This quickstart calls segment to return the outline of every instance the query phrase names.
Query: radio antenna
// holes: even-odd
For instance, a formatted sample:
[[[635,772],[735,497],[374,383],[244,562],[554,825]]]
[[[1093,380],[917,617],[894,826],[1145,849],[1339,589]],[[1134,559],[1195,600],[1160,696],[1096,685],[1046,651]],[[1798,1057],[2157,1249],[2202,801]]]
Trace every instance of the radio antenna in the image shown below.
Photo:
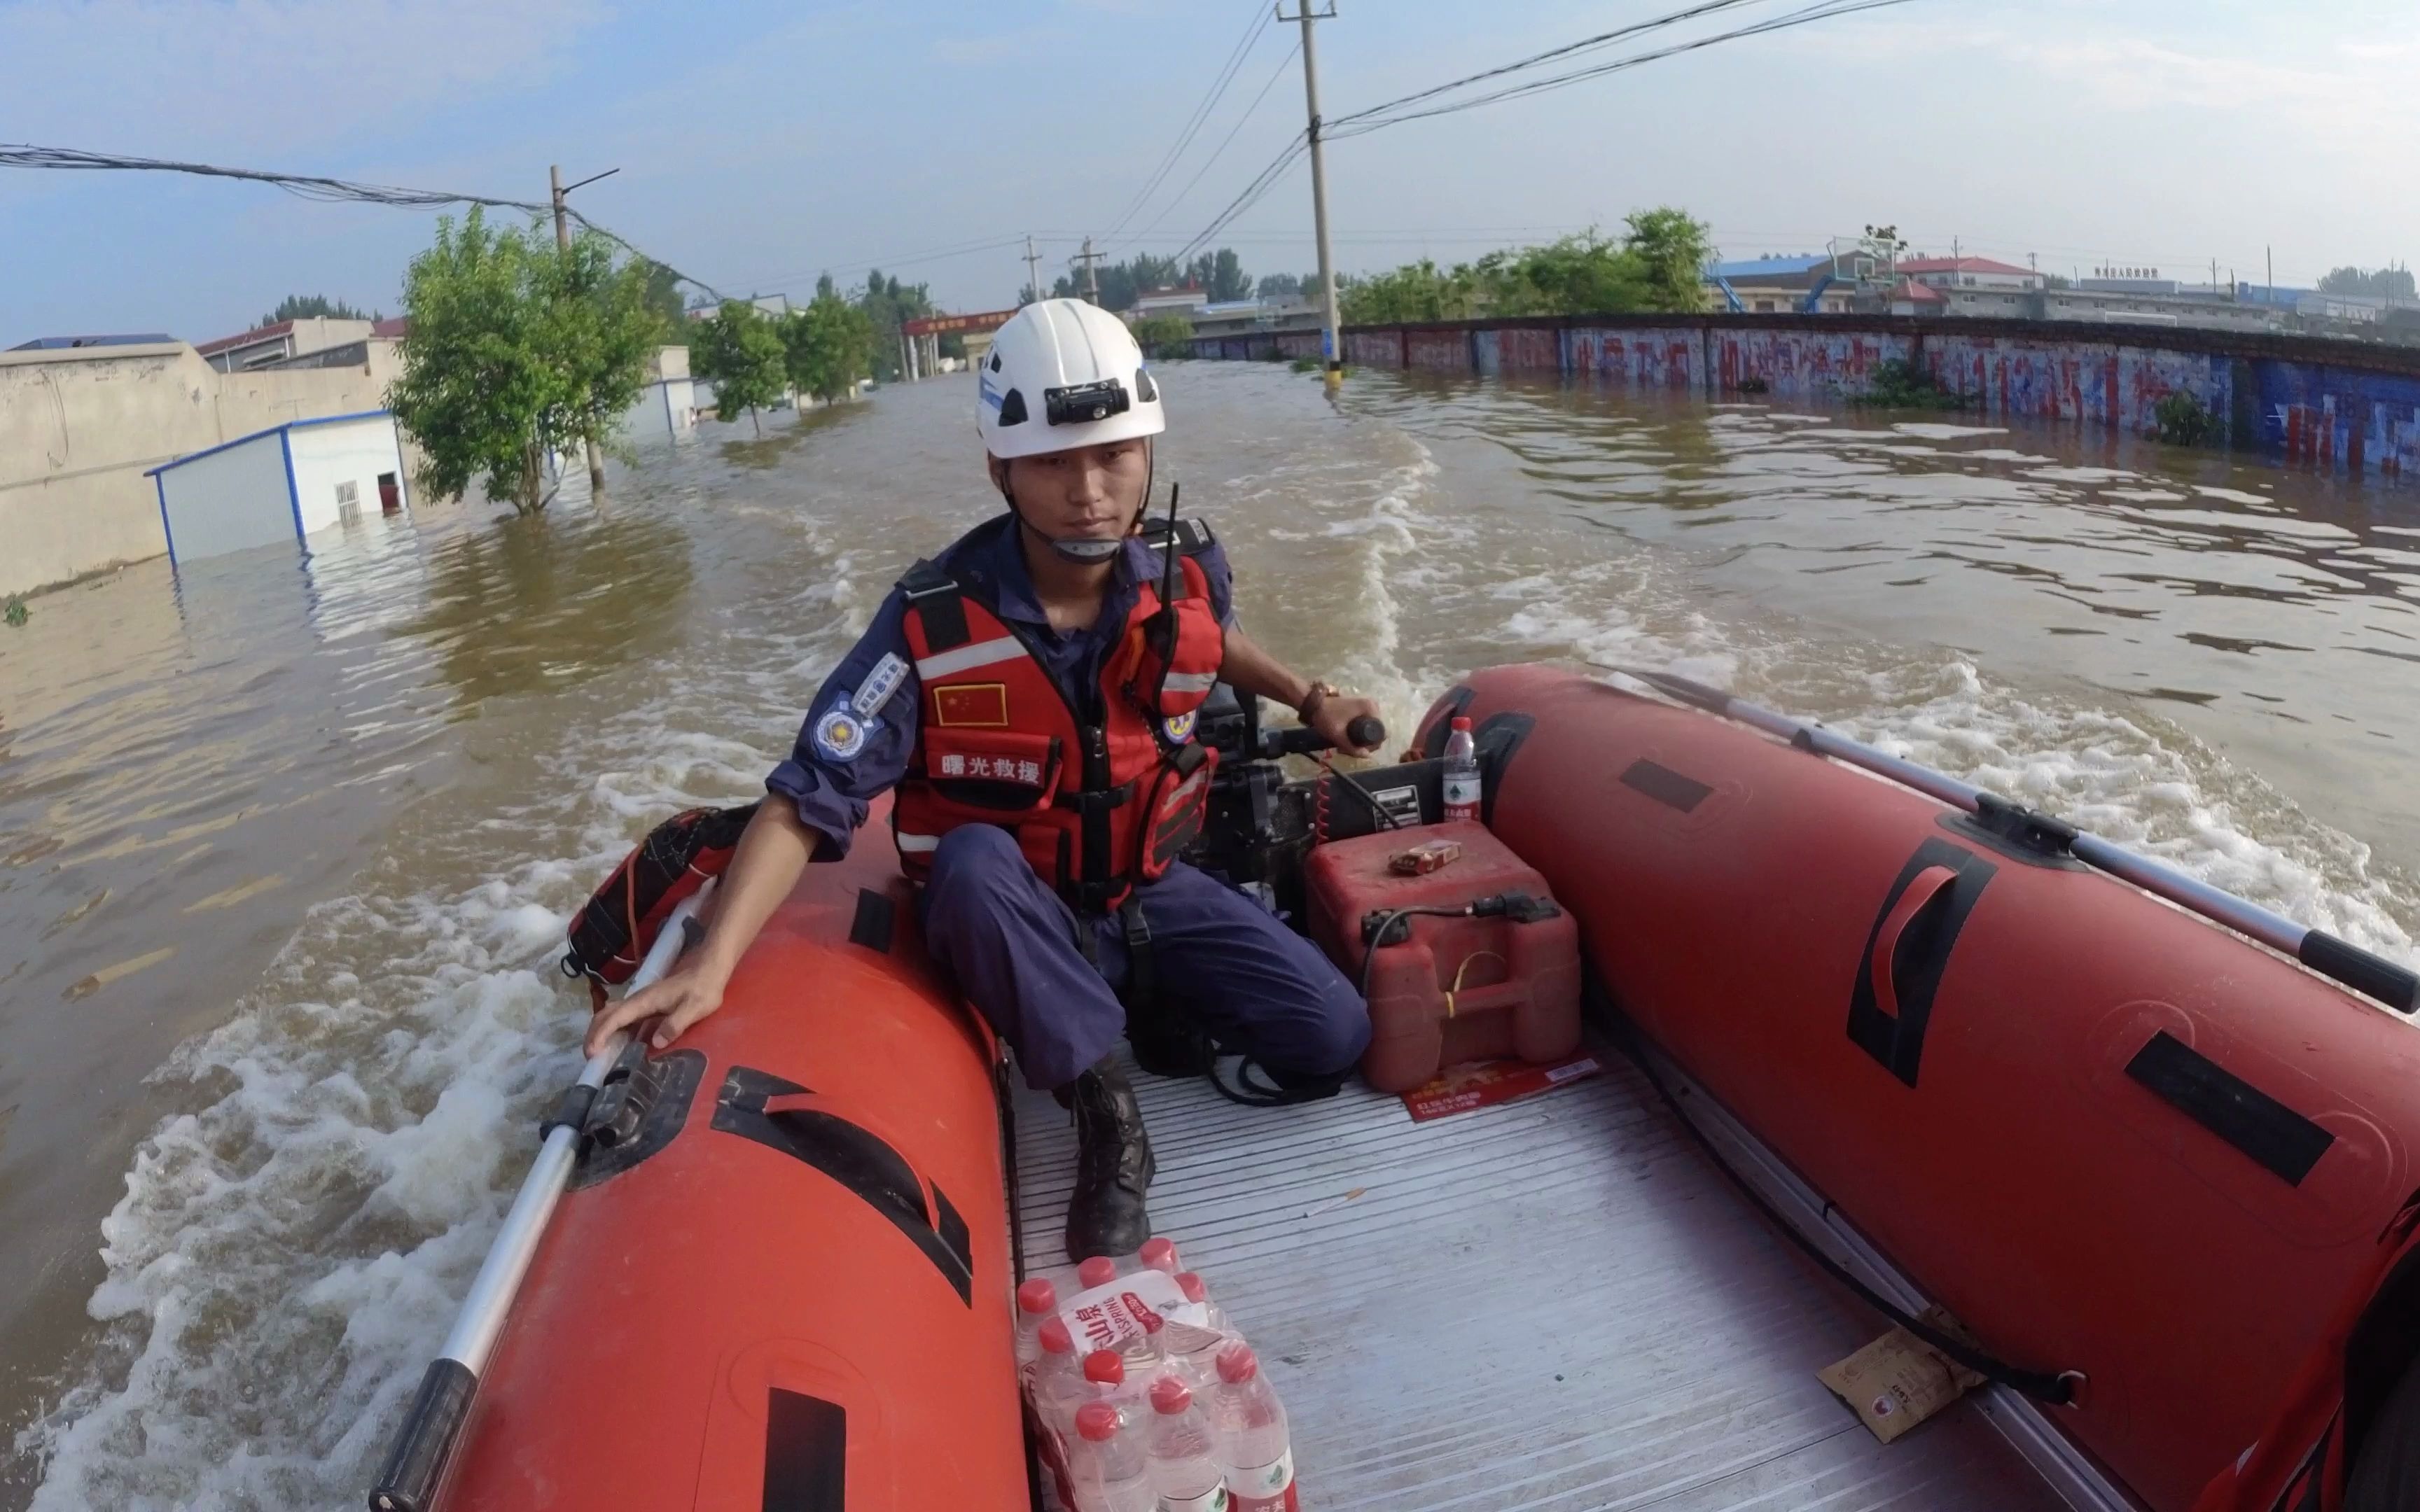
[[[1162,581],[1160,587],[1160,613],[1171,613],[1171,597],[1174,583],[1178,552],[1177,522],[1178,500],[1182,483],[1171,480],[1168,520],[1168,540],[1165,551]]]

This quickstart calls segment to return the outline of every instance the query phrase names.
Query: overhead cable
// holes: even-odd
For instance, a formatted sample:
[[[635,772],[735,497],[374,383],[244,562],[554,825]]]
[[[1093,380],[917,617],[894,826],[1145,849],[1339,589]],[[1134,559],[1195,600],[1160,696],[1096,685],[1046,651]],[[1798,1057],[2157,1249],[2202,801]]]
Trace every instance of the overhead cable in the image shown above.
[[[1101,239],[1105,243],[1117,235],[1136,215],[1169,175],[1226,92],[1250,50],[1274,19],[1275,9],[1264,8],[1259,0],[1250,0],[1254,20],[1233,49],[1207,91],[1140,190]]]
[[[1252,117],[1272,88],[1299,53],[1300,45],[1298,40],[1287,53],[1217,148],[1179,193],[1166,204],[1149,224],[1127,240],[1137,242],[1149,236],[1186,197],[1218,162],[1241,130]]]
[[[1325,134],[1330,139],[1355,136],[1406,121],[1447,115],[1512,99],[1542,93],[1722,43],[1788,29],[1820,21],[1911,3],[1907,0],[1821,0],[1815,5],[1746,25],[1537,80],[1529,81],[1480,96],[1371,118],[1357,115],[1351,126],[1341,125]]]
[[[1323,141],[1356,136],[1410,120],[1450,114],[1529,94],[1539,93],[1725,42],[1783,30],[1818,21],[1904,4],[1910,0],[1825,0],[1747,25],[1524,83],[1476,97],[1409,111],[1401,107],[1435,98],[1489,78],[1495,78],[1663,26],[1731,8],[1754,0],[1701,0],[1700,4],[1443,85],[1322,123]],[[1308,146],[1308,131],[1299,133],[1199,233],[1175,255],[1180,262],[1204,245],[1271,191]]]
[[[1173,255],[1181,263],[1202,248],[1237,217],[1247,211],[1280,181],[1286,171],[1307,151],[1308,134],[1307,131],[1295,133],[1279,154],[1210,224]]]
[[[20,144],[0,144],[0,166],[52,170],[163,172],[267,183],[302,198],[322,202],[354,202],[419,208],[440,208],[458,204],[520,210],[539,217],[554,212],[551,204],[446,191],[421,190],[309,176]],[[566,214],[575,222],[635,256],[663,269],[719,301],[725,297],[711,285],[643,251],[628,240],[566,206]]]
[[[1690,8],[1642,21],[1407,95],[1331,120],[1326,124],[1332,128],[1439,96],[1493,78],[1500,77],[1652,31],[1745,5],[1766,3],[1766,0],[1706,0]]]

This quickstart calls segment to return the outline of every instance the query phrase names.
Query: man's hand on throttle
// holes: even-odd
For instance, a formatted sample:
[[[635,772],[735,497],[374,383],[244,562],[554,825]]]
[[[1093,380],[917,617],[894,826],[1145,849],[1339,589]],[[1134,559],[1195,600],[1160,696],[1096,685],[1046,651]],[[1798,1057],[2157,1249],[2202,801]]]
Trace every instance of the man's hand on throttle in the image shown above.
[[[1378,717],[1381,711],[1375,700],[1357,696],[1336,695],[1321,699],[1312,710],[1307,723],[1323,739],[1340,750],[1357,756],[1368,756],[1379,748],[1375,745],[1357,745],[1347,735],[1347,727],[1356,719],[1364,716]]]
[[[655,983],[616,1002],[594,1017],[584,1041],[584,1053],[592,1057],[599,1053],[615,1031],[653,1019],[660,1019],[649,1039],[653,1047],[659,1050],[669,1045],[690,1026],[716,1011],[722,1005],[722,983],[703,977],[693,964],[676,968]]]

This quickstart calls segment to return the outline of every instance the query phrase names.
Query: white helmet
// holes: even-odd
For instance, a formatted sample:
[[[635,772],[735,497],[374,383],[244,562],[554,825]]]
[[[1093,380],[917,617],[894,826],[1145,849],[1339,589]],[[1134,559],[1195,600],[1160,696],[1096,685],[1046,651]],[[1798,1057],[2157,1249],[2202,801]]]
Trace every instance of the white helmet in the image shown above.
[[[1095,305],[1071,299],[1050,299],[1026,305],[1000,329],[979,370],[978,428],[989,455],[1005,459],[1156,435],[1166,428],[1159,394],[1138,345],[1123,320]]]

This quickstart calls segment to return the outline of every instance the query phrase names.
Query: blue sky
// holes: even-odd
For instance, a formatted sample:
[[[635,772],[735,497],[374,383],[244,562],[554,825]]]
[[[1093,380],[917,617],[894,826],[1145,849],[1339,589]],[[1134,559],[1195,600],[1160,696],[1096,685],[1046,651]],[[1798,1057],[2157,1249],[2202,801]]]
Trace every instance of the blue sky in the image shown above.
[[[1015,247],[922,255],[1033,233],[1054,261],[1119,220],[1262,0],[1084,0],[672,6],[572,0],[0,0],[0,138],[541,198],[551,161],[572,177],[622,169],[578,197],[590,215],[728,292],[806,291],[822,269],[852,280],[871,262],[929,283],[944,306],[980,310],[1010,302],[1025,270]],[[1426,255],[1453,259],[1671,202],[1712,223],[1727,255],[1813,249],[1870,221],[1894,221],[1925,251],[1975,250],[2062,271],[2105,260],[2256,278],[2272,245],[2280,282],[2306,282],[2332,265],[2419,258],[2420,23],[2407,0],[2332,0],[2325,11],[2235,3],[1921,0],[1887,10],[1701,52],[1534,99],[1389,129],[1330,148],[1337,260],[1349,271]],[[271,189],[181,177],[0,172],[0,347],[31,335],[156,329],[200,340],[239,330],[287,292],[322,292],[393,311],[403,266],[431,230],[425,212],[300,202]],[[1674,8],[1679,1],[1343,0],[1318,41],[1329,116]],[[1171,251],[1193,237],[1302,124],[1292,27],[1269,27],[1170,180],[1110,249]],[[1299,168],[1225,236],[1256,273],[1311,267],[1308,177]],[[1265,100],[1187,195],[1172,198],[1272,77]]]

